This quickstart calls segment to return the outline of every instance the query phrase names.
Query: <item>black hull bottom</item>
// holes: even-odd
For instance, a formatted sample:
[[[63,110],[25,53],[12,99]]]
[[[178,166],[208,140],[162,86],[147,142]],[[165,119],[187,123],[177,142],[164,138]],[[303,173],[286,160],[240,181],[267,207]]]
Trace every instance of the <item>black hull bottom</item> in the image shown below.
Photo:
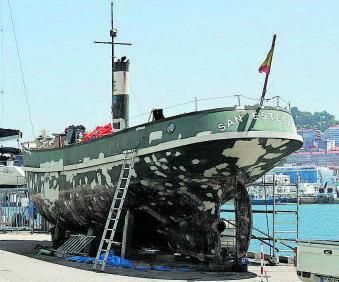
[[[221,233],[224,228],[220,215],[221,201],[215,201],[212,214],[211,209],[205,210],[198,209],[196,201],[201,201],[193,194],[184,193],[180,198],[164,194],[161,200],[157,196],[150,203],[149,196],[142,193],[143,189],[130,186],[131,192],[127,200],[128,208],[134,213],[134,220],[132,240],[134,248],[146,247],[159,249],[163,251],[177,252],[197,258],[202,261],[221,262]],[[69,196],[70,192],[60,192],[60,200],[56,202],[56,212],[44,209],[45,205],[38,193],[33,198],[41,214],[51,222],[65,229],[86,234],[88,229],[93,228],[96,235],[102,233],[112,198],[112,193],[105,189],[96,189],[94,194],[92,189],[76,190],[74,199],[70,202]],[[251,228],[251,213],[249,201],[245,198],[247,194],[245,187],[240,183],[238,183],[239,202],[238,207],[239,212],[237,220],[239,230],[237,235],[240,239],[237,253],[240,258],[246,253],[249,243]],[[126,207],[122,213],[115,241],[121,241],[124,218],[126,211]],[[232,199],[235,189],[230,187],[227,199]],[[97,205],[91,205],[91,199],[97,199]],[[59,216],[55,222],[55,213]],[[133,192],[138,189],[141,193]],[[158,205],[152,205],[153,201]]]
[[[133,242],[135,246],[158,248],[193,256],[201,260],[217,262],[222,261],[220,235],[222,228],[220,209],[225,202],[235,198],[236,205],[237,233],[238,245],[236,249],[238,258],[246,254],[251,232],[251,211],[245,185],[271,169],[279,161],[297,146],[297,142],[281,139],[253,138],[241,140],[220,140],[183,146],[137,157],[135,164],[135,172],[130,185],[123,216],[128,208],[134,211],[135,217],[134,223]],[[53,223],[73,231],[86,233],[89,227],[102,232],[121,168],[121,162],[106,164],[83,170],[65,171],[52,177],[47,173],[28,173],[28,183],[36,185],[33,189],[34,200],[41,214]],[[124,220],[120,220],[119,230],[122,230],[122,225]],[[121,231],[117,236],[117,241],[121,236]]]

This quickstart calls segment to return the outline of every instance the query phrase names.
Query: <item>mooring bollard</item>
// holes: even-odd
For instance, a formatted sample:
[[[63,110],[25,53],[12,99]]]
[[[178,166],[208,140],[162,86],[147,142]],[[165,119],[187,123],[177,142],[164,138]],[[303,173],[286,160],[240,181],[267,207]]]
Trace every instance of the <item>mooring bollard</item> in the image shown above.
[[[260,265],[261,263],[260,268],[260,274],[261,280],[259,281],[263,282],[264,280],[263,281],[264,277],[264,251],[263,242],[261,242],[260,245]]]

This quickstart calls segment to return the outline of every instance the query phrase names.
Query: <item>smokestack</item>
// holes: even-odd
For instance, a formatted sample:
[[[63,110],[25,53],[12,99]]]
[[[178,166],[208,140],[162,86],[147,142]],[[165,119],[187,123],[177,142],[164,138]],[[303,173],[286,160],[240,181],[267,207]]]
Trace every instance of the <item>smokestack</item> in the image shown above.
[[[113,69],[114,85],[112,101],[113,128],[113,131],[119,131],[124,129],[128,127],[129,117],[129,83],[128,79],[129,73],[129,60],[126,61],[126,57],[123,57],[117,61],[113,63]]]

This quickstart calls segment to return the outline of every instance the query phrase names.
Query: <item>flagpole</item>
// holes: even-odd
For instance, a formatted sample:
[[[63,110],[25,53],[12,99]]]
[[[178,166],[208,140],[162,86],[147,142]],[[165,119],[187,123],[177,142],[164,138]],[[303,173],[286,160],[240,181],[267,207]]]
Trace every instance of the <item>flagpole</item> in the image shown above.
[[[262,93],[260,101],[260,107],[262,107],[266,93],[267,83],[268,85],[268,79],[270,72],[271,68],[271,64],[273,57],[274,50],[276,37],[276,33],[275,35],[274,33],[271,47],[272,53],[272,55],[270,63],[270,68],[268,72],[267,74],[266,72],[265,80]]]

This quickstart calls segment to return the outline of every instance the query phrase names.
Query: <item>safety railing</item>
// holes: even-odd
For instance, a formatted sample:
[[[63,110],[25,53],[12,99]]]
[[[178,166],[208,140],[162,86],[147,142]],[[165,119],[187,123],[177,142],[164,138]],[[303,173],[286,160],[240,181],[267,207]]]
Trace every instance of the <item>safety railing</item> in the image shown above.
[[[28,192],[27,188],[2,188],[0,191],[0,231],[9,231],[30,230],[29,204],[29,199]]]
[[[49,232],[49,223],[45,220],[44,220],[40,214],[38,214],[34,206],[29,197],[28,187],[12,187],[8,188],[0,188],[0,232],[26,231],[37,232]]]
[[[160,108],[164,110],[166,117],[181,114],[197,111],[210,109],[218,107],[232,107],[239,108],[249,106],[260,106],[260,98],[253,98],[242,95],[238,95],[222,96],[207,98],[203,98],[199,99],[195,97],[191,100],[185,102],[164,107],[159,106],[153,108]],[[290,103],[279,96],[275,96],[273,97],[264,99],[263,107],[269,106],[279,108],[290,111]],[[136,115],[130,117],[130,123],[143,123],[149,121],[151,116],[151,112],[145,112],[140,114]]]

